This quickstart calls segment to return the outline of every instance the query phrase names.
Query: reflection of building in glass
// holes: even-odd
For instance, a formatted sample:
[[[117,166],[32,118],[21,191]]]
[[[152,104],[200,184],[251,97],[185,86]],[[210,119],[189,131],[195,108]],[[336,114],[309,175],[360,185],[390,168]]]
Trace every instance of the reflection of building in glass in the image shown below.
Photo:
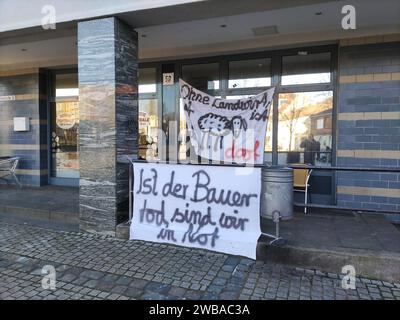
[[[79,178],[79,153],[78,149],[79,141],[79,124],[80,120],[79,109],[79,99],[78,74],[74,72],[68,72],[66,73],[60,73],[55,75],[54,87],[55,99],[51,104],[53,121],[52,122],[52,139],[51,160],[52,168],[51,173],[53,178]]]
[[[140,99],[139,102],[139,156],[144,159],[151,159],[157,156],[157,152],[158,130],[158,116],[157,99]]]
[[[330,162],[330,156],[332,141],[332,103],[333,91],[315,91],[313,92],[299,92],[283,93],[279,95],[279,111],[278,134],[278,139],[279,163],[309,163],[318,164]],[[316,142],[309,143],[305,143],[309,140]],[[322,156],[317,150],[323,151]],[[309,137],[312,133],[312,138]]]
[[[316,141],[320,142],[320,149],[321,153],[319,159],[323,162],[329,162],[331,152],[332,148],[332,109],[327,109],[317,114],[310,116],[311,124],[311,131]]]
[[[327,138],[326,142],[331,147],[332,115],[332,91],[314,92],[292,93],[279,94],[279,114],[278,145],[279,151],[300,151],[300,143],[309,133],[313,133],[315,137],[322,135]],[[317,127],[313,122],[317,115],[324,118],[324,131],[315,131]]]

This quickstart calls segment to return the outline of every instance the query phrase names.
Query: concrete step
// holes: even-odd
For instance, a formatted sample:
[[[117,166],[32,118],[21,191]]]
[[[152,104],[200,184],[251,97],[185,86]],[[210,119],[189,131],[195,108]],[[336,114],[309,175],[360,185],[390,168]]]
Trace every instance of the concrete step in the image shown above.
[[[79,232],[79,213],[58,211],[42,209],[23,207],[4,205],[0,205],[0,220],[2,221],[20,224],[24,224],[36,226],[44,228],[59,230]]]
[[[49,221],[72,224],[79,224],[79,205],[78,188],[64,187],[55,186],[29,187],[18,188],[14,186],[0,185],[0,212],[6,217],[14,219],[28,220]]]
[[[284,243],[277,243],[270,245],[268,240],[262,237],[260,238],[257,248],[257,260],[272,262],[308,269],[315,269],[338,274],[342,274],[342,268],[347,265],[351,265],[355,268],[356,276],[359,276],[391,282],[400,282],[400,254],[396,252],[381,251],[347,248],[322,248],[291,245]]]
[[[282,264],[305,269],[314,269],[337,274],[341,274],[343,266],[350,265],[354,266],[357,276],[386,281],[400,283],[400,254],[396,252],[392,252],[368,250],[348,248],[321,248],[299,245],[288,245],[285,240],[280,240],[270,245],[271,239],[261,235],[257,247],[257,260]],[[123,239],[129,239],[129,224],[127,222],[117,225],[116,232],[116,237]]]
[[[40,208],[35,208],[23,206],[7,205],[0,205],[0,212],[5,215],[15,218],[19,218],[23,219],[26,218],[30,219],[47,220],[58,221],[68,223],[79,223],[79,213],[69,212],[65,212],[60,210],[44,209]]]

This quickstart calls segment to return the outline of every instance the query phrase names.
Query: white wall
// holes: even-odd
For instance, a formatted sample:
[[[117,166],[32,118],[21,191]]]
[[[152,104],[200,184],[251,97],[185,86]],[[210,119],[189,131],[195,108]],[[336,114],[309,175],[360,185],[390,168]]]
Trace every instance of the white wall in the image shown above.
[[[224,15],[220,16],[201,18],[197,9],[211,7],[215,12],[219,8],[215,2],[203,2],[170,8],[149,10],[145,16],[140,17],[148,23],[136,28],[139,35],[139,58],[142,62],[246,52],[331,43],[336,43],[341,39],[400,34],[400,0],[351,0],[357,11],[357,30],[343,30],[340,23],[342,18],[341,7],[349,2],[341,0],[308,5],[230,14],[233,9],[223,6]],[[64,23],[55,30],[31,29],[0,34],[0,70],[14,70],[18,68],[43,67],[53,67],[77,64],[76,33],[76,23]],[[254,35],[252,28],[275,25],[278,33],[267,35]],[[140,12],[129,14],[117,14],[118,17],[135,26]],[[78,0],[82,3],[112,3],[114,10],[128,10],[116,5],[119,3],[127,3],[127,1],[117,0],[113,2],[96,0],[86,1]],[[130,0],[138,9],[140,4],[182,3],[184,1],[158,1]],[[74,8],[71,4],[70,13],[90,15],[94,13],[82,9],[82,5]],[[0,0],[0,16],[7,15],[1,10],[5,3],[9,4],[12,0]],[[162,22],[166,15],[175,17],[176,21],[168,23]],[[60,2],[59,0],[30,0],[35,3]],[[254,3],[266,0],[252,0],[245,3]],[[13,0],[16,6],[22,0]],[[27,1],[27,5],[32,9],[33,5]],[[268,0],[269,4],[279,0]],[[73,0],[69,2],[74,4],[77,0]],[[315,15],[319,11],[323,15]],[[17,19],[16,23],[24,22]],[[21,11],[26,11],[22,5]],[[64,7],[68,1],[64,0]],[[224,4],[222,0],[216,2]],[[0,19],[0,26],[4,22]],[[225,24],[225,28],[220,27]]]
[[[53,5],[56,11],[56,22],[65,22],[75,20],[114,14],[124,12],[136,11],[188,3],[204,1],[205,0],[111,0],[28,0],[0,0],[0,32],[37,26],[41,26],[41,21],[43,17],[42,10],[43,6],[48,5]]]

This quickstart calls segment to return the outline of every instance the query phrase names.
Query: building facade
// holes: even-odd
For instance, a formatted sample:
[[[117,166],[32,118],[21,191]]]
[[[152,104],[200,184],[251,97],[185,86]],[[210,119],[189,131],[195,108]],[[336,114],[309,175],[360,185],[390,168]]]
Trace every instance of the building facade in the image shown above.
[[[186,126],[178,91],[179,78],[212,95],[233,99],[257,94],[271,86],[276,87],[273,109],[268,125],[265,148],[265,163],[275,165],[310,164],[320,167],[400,168],[400,4],[396,1],[386,0],[378,5],[373,1],[354,1],[356,29],[343,28],[345,1],[249,1],[134,1],[119,0],[108,5],[96,1],[72,7],[58,0],[49,9],[43,0],[30,4],[15,13],[16,1],[2,1],[0,8],[0,156],[18,156],[21,160],[16,172],[24,185],[38,187],[49,184],[79,187],[81,228],[85,230],[114,234],[116,224],[127,218],[128,168],[127,156],[149,160],[196,161],[186,134]],[[400,212],[400,174],[396,172],[344,172],[332,170],[315,170],[311,178],[311,202],[319,204],[336,205],[350,208]],[[29,118],[29,131],[15,131],[14,122],[15,117]],[[49,22],[55,13],[55,30],[42,23]]]

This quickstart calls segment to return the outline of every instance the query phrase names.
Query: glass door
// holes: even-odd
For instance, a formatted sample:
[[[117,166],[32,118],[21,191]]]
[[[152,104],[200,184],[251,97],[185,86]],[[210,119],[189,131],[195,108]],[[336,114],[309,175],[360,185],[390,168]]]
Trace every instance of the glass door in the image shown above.
[[[60,73],[53,76],[54,82],[53,98],[50,104],[51,124],[51,140],[50,147],[51,167],[50,180],[51,184],[71,186],[79,186],[79,180],[79,98],[78,77],[77,73]]]
[[[139,68],[139,115],[138,119],[139,121],[139,159],[146,160],[156,160],[160,159],[161,149],[162,151],[161,141],[159,141],[160,135],[159,129],[160,125],[160,118],[159,97],[160,91],[158,83],[158,69],[154,67]]]

